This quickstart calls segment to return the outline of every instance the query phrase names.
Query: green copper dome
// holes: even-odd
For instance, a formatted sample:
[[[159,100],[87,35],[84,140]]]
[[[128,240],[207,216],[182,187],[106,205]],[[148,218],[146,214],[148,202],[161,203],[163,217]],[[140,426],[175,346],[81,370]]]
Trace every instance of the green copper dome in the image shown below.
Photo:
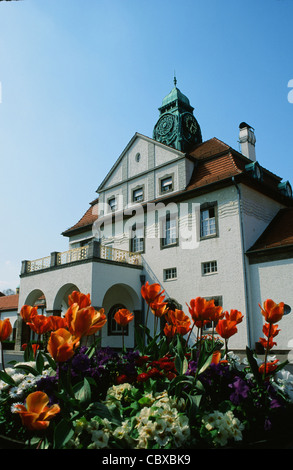
[[[163,99],[162,103],[162,107],[166,106],[174,101],[178,100],[179,101],[189,106],[190,106],[190,103],[188,98],[175,86],[174,87],[168,95]]]

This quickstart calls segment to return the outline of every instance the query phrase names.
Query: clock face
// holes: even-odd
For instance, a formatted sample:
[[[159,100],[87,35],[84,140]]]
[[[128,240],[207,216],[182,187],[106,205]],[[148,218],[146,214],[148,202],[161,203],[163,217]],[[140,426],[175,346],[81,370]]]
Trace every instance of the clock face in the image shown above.
[[[196,133],[198,129],[198,125],[196,120],[192,114],[186,113],[183,117],[183,129],[184,133],[187,138],[193,137]]]
[[[159,121],[157,125],[157,129],[156,130],[159,136],[164,136],[170,132],[173,128],[175,120],[174,116],[171,114],[166,114],[159,119]]]

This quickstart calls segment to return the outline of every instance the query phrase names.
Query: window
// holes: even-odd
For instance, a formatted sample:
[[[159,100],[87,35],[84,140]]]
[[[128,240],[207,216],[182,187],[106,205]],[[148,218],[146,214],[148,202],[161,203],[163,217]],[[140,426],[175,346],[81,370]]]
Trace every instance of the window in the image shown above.
[[[171,246],[177,244],[177,219],[173,216],[172,218],[169,213],[164,221],[163,219],[162,226],[162,231],[161,246],[164,247]]]
[[[109,198],[108,202],[111,211],[115,211],[116,209],[116,199],[115,197],[110,199]]]
[[[133,197],[132,195],[133,202],[138,202],[143,200],[143,189],[142,187],[140,188],[134,189],[133,192]]]
[[[131,232],[130,249],[131,252],[140,252],[144,251],[144,227],[140,225],[140,226],[133,225]]]
[[[204,208],[201,209],[200,218],[200,233],[201,237],[208,237],[217,235],[216,216],[216,205],[212,205],[212,206]]]
[[[164,269],[164,281],[165,281],[173,279],[177,279],[177,268],[175,267],[171,268]]]
[[[202,275],[204,275],[216,273],[218,272],[217,269],[217,261],[208,261],[210,262],[206,262],[202,263]]]
[[[161,193],[166,193],[164,192],[172,191],[173,187],[173,177],[171,176],[167,176],[169,177],[162,178],[160,181],[160,189]]]
[[[115,313],[120,309],[122,309],[127,308],[121,304],[117,304],[113,306],[112,306],[108,314],[107,324],[108,326],[108,336],[113,335],[122,335],[122,327],[118,324],[114,318]],[[124,335],[128,335],[128,324],[124,329]]]

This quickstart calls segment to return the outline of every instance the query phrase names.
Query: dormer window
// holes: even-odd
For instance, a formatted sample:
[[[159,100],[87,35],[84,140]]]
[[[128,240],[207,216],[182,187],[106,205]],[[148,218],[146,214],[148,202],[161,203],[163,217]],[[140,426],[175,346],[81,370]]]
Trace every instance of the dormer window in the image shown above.
[[[292,198],[292,188],[290,183],[288,182],[290,181],[287,181],[279,183],[278,188],[281,193],[287,197]]]
[[[260,181],[261,181],[263,176],[262,169],[257,161],[251,163],[246,165],[245,168],[246,172],[250,173],[252,177]]]
[[[171,175],[166,177],[165,177],[160,180],[160,193],[162,194],[173,190],[173,176]]]
[[[133,190],[132,197],[133,202],[138,202],[143,201],[144,197],[143,192],[143,187],[141,187]]]

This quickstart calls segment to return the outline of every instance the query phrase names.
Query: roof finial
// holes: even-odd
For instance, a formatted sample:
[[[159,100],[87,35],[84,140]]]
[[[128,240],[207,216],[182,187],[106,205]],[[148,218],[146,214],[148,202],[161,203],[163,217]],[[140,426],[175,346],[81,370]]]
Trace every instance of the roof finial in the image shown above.
[[[176,88],[177,82],[175,69],[174,71],[174,85]]]

